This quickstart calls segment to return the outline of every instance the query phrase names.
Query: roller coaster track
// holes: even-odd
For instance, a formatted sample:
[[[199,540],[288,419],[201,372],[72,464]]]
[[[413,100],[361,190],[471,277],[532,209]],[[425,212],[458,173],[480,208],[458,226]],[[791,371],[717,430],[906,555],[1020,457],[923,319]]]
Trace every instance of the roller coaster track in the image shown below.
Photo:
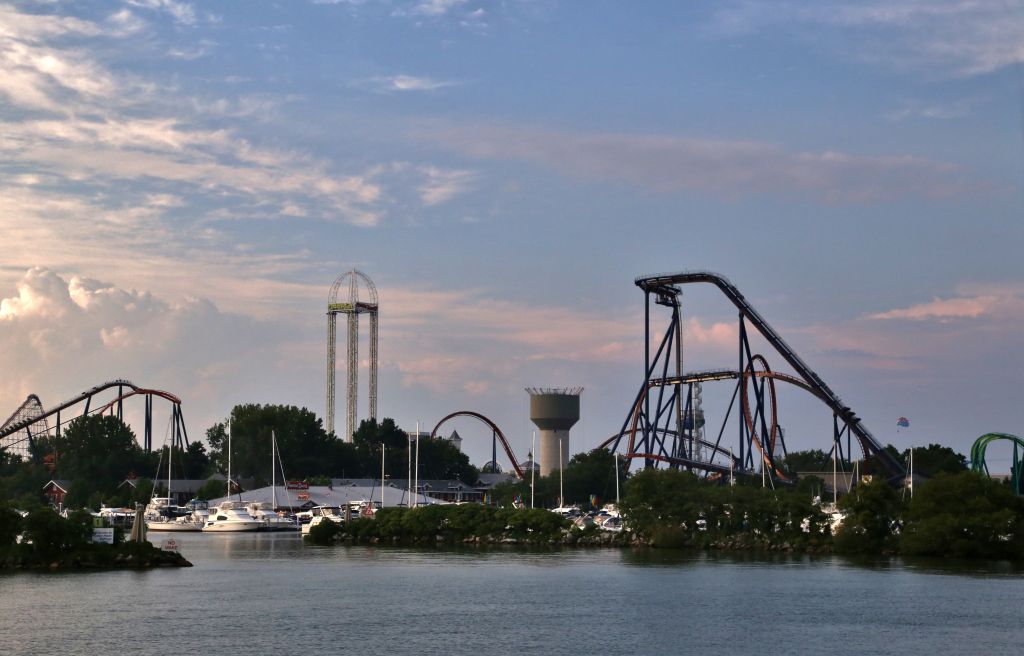
[[[49,429],[49,419],[54,418],[59,431],[61,413],[85,401],[84,415],[90,414],[91,401],[94,396],[109,389],[118,389],[118,396],[104,405],[92,411],[96,413],[112,412],[115,405],[119,408],[122,400],[141,394],[147,397],[157,396],[170,402],[174,408],[175,417],[180,422],[180,411],[181,399],[171,393],[160,390],[140,387],[125,379],[117,379],[99,384],[48,410],[43,410],[41,403],[36,395],[30,395],[14,414],[0,428],[0,442],[5,448],[27,441],[32,445],[35,434],[45,434]],[[43,430],[31,431],[32,427],[43,422]],[[150,413],[149,406],[147,401],[147,421]],[[149,427],[147,424],[147,443]],[[184,440],[187,446],[187,434]],[[24,436],[17,435],[24,431]],[[183,421],[180,427],[184,430]]]
[[[484,423],[490,427],[500,442],[517,476],[520,480],[524,479],[524,473],[521,467],[513,453],[506,438],[498,426],[491,420],[485,416],[479,413],[471,411],[456,411],[442,418],[435,426],[431,433],[430,438],[435,438],[440,427],[446,422],[451,419],[462,416],[474,418]]]
[[[856,415],[824,381],[818,374],[811,369],[756,310],[730,281],[718,274],[705,271],[696,271],[646,276],[635,279],[635,284],[646,292],[655,294],[672,295],[677,292],[676,285],[703,283],[715,285],[738,309],[741,317],[749,321],[796,372],[808,390],[824,402],[858,439],[865,454],[875,455],[893,477],[905,476],[905,469],[892,455],[887,452]]]
[[[1018,449],[1024,450],[1024,438],[1005,433],[988,433],[979,437],[972,445],[970,458],[972,471],[990,475],[986,459],[986,450],[990,443],[996,441],[1009,441],[1014,445],[1010,481],[1016,495],[1024,494],[1024,459],[1020,455]]]

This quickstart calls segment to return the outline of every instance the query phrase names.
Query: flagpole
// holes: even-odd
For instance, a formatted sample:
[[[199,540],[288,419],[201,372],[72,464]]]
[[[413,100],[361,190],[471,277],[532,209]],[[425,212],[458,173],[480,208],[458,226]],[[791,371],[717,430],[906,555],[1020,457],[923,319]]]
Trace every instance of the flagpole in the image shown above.
[[[420,422],[416,421],[416,434],[415,473],[415,496],[414,507],[418,507],[419,497],[419,487],[418,482],[419,478],[419,454],[420,432]]]

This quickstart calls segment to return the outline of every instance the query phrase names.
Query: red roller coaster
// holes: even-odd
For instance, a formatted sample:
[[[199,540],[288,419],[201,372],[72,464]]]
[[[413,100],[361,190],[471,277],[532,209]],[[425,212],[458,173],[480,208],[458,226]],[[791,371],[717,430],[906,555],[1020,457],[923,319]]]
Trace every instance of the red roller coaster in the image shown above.
[[[25,455],[34,455],[35,437],[52,434],[59,436],[64,424],[79,416],[109,413],[123,419],[124,400],[141,396],[144,400],[143,448],[152,450],[153,397],[166,400],[170,403],[174,443],[188,448],[188,438],[181,410],[181,399],[166,391],[140,387],[125,379],[116,379],[96,386],[48,410],[44,408],[38,396],[31,394],[0,427],[0,448]],[[101,403],[93,401],[98,397],[103,398],[106,392],[116,390],[114,398]]]

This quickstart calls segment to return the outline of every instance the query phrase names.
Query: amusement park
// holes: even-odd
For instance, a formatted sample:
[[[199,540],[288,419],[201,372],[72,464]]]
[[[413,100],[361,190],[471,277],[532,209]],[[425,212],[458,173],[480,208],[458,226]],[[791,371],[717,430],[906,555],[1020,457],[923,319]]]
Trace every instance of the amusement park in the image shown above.
[[[185,526],[185,503],[210,502],[216,509],[246,496],[275,516],[281,513],[301,529],[300,513],[327,502],[335,487],[352,488],[346,497],[372,510],[454,503],[553,509],[582,526],[603,525],[620,530],[623,525],[649,537],[658,531],[638,517],[622,517],[619,508],[636,508],[640,482],[679,475],[701,487],[680,494],[698,499],[715,488],[760,487],[767,494],[803,494],[806,498],[805,523],[813,512],[828,520],[829,533],[837,534],[864,486],[882,486],[905,501],[914,497],[914,490],[963,471],[990,481],[1020,499],[1024,440],[1006,432],[989,432],[977,438],[967,459],[937,444],[901,452],[877,439],[864,422],[726,277],[705,270],[641,276],[633,281],[642,296],[643,376],[637,378],[634,397],[622,400],[622,423],[595,447],[573,450],[571,430],[580,418],[583,387],[547,388],[525,387],[533,429],[527,454],[516,453],[506,431],[476,408],[446,408],[433,426],[400,429],[391,419],[378,417],[379,295],[368,275],[354,269],[336,278],[327,295],[326,408],[322,421],[306,409],[252,405],[235,407],[226,419],[190,441],[181,396],[120,379],[103,383],[50,407],[31,394],[0,427],[0,446],[9,472],[20,463],[49,478],[37,492],[57,507],[89,504],[97,511],[113,502],[150,501],[151,527],[177,522],[175,530],[221,530],[204,516]],[[736,313],[735,365],[703,370],[684,369],[693,352],[687,346],[682,298],[684,287],[702,285],[716,289]],[[123,425],[129,416],[138,418],[138,437],[129,446],[135,457],[121,460],[117,472],[82,469],[73,462],[88,451],[87,419],[106,418]],[[779,404],[781,385],[796,390],[816,402],[831,426],[830,437],[810,450],[788,450]],[[345,425],[341,435],[335,429],[337,316],[345,316]],[[369,323],[367,417],[359,417],[360,319],[365,314]],[[490,458],[479,466],[471,465],[461,445],[469,437],[486,440]],[[992,471],[987,460],[989,446],[1013,450],[1010,472]],[[706,399],[718,389],[725,412],[712,413]],[[155,416],[167,423],[162,445],[154,440]],[[178,515],[166,515],[167,508],[153,505],[158,491]],[[108,479],[106,491],[81,479]],[[897,429],[908,429],[911,420],[900,416]],[[703,527],[712,511],[698,513]],[[268,469],[265,453],[275,454]]]

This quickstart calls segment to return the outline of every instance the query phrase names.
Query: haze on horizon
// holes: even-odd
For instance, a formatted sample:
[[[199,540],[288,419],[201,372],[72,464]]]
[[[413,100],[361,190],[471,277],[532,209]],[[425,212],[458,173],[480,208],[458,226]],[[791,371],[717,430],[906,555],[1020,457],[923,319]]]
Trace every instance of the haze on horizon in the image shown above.
[[[573,430],[573,452],[592,447],[619,428],[642,379],[642,297],[632,280],[643,273],[705,268],[725,274],[882,440],[903,447],[938,442],[966,453],[975,437],[990,430],[1021,434],[1019,373],[1024,351],[1024,220],[1024,4],[1011,0],[648,3],[432,0],[189,3],[176,0],[65,3],[0,2],[0,413],[5,418],[31,392],[50,405],[105,380],[122,377],[180,395],[193,440],[240,402],[294,403],[324,415],[327,290],[338,275],[356,266],[373,278],[380,292],[380,412],[409,429],[466,408],[494,418],[525,458],[530,433],[525,386],[583,386],[582,420]],[[687,369],[735,366],[735,311],[712,289],[685,290]],[[826,408],[797,394],[783,393],[779,411],[790,448],[826,448],[832,424]],[[489,430],[457,424],[477,465],[489,458]],[[709,415],[729,401],[728,383],[705,387]],[[911,418],[910,431],[895,432],[899,415]]]

